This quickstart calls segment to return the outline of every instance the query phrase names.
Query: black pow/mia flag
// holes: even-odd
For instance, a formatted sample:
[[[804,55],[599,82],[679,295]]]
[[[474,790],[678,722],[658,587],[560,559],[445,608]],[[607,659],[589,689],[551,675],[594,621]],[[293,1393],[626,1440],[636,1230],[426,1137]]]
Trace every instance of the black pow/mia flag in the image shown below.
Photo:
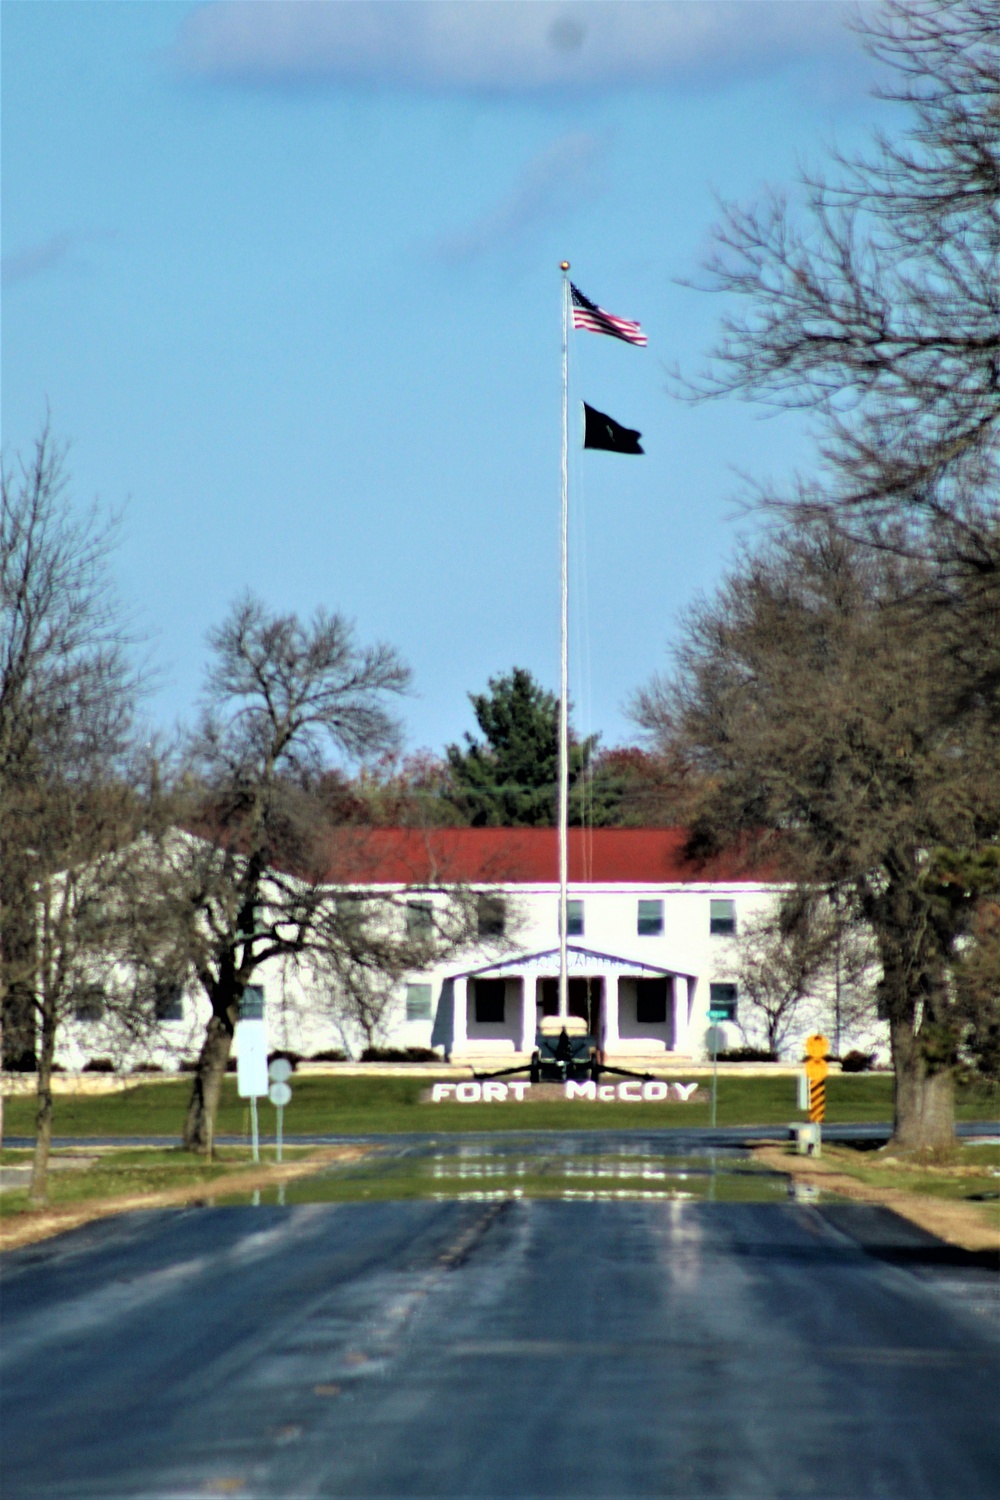
[[[584,448],[596,449],[625,454],[644,454],[644,450],[639,442],[640,432],[623,426],[609,416],[593,408],[584,402],[585,425]]]

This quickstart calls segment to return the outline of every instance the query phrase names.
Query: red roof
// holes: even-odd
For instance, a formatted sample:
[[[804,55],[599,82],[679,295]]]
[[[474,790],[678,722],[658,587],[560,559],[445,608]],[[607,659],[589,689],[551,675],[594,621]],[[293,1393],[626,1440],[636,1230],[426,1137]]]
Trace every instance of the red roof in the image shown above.
[[[351,826],[337,829],[333,835],[327,877],[334,884],[554,884],[558,882],[558,845],[556,828],[379,828]],[[745,857],[717,858],[706,864],[687,861],[682,857],[688,831],[682,828],[623,829],[603,828],[589,831],[569,829],[569,880],[575,884],[633,883],[647,885],[708,882],[746,883],[769,879],[768,874],[748,868]]]

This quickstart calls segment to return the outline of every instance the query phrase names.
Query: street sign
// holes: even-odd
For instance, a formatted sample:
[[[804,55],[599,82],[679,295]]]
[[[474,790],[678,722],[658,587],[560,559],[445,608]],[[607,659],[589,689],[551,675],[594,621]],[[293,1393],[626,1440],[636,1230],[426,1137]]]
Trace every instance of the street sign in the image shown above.
[[[829,1039],[818,1033],[807,1037],[804,1044],[806,1055],[810,1058],[824,1058],[828,1056],[830,1047]]]
[[[713,1022],[728,1021],[732,1019],[732,1008],[727,1006],[724,1010],[717,1008],[708,1010],[708,1019]]]
[[[804,1071],[810,1082],[824,1080],[829,1072],[829,1066],[825,1059],[809,1057],[804,1065]]]
[[[235,1041],[237,1053],[237,1084],[239,1097],[250,1098],[266,1095],[268,1087],[267,1066],[267,1043],[266,1022],[262,1019],[239,1019],[235,1028]]]
[[[714,1055],[725,1049],[727,1040],[725,1032],[719,1027],[713,1025],[706,1033],[705,1044],[708,1051]]]
[[[270,1065],[270,1072],[273,1080],[268,1091],[270,1102],[275,1106],[277,1115],[276,1150],[276,1159],[279,1163],[282,1159],[283,1108],[291,1102],[292,1090],[285,1080],[292,1073],[292,1067],[287,1059],[275,1058]]]

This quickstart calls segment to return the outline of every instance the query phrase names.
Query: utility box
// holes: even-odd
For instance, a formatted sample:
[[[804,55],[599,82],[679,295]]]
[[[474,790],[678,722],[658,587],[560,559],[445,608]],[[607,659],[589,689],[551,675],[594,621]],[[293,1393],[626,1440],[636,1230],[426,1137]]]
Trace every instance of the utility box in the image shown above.
[[[808,1123],[797,1123],[790,1126],[790,1137],[795,1140],[798,1154],[806,1156],[821,1157],[821,1127],[818,1123],[810,1122]]]

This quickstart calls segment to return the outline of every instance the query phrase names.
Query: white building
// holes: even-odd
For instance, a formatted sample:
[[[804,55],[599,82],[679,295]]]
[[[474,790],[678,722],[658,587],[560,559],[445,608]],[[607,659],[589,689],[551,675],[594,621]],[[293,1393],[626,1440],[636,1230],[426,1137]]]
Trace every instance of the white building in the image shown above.
[[[728,1012],[727,1045],[741,1045],[736,944],[741,925],[775,901],[782,887],[773,879],[757,879],[734,861],[694,868],[683,860],[684,829],[569,830],[569,1003],[571,1012],[586,1017],[606,1061],[626,1064],[704,1059],[710,1010]],[[467,950],[461,959],[412,973],[399,986],[384,1042],[393,1047],[435,1048],[449,1058],[506,1067],[531,1056],[539,1017],[557,1012],[559,962],[557,833],[553,828],[380,829],[341,843],[331,859],[330,884],[338,889],[391,897],[392,921],[424,921],[428,905],[447,901],[450,885],[477,895],[482,943]],[[360,1051],[361,1034],[345,1034],[326,995],[307,972],[275,967],[258,972],[265,991],[271,1044],[309,1057],[341,1046]],[[154,1059],[165,1067],[197,1052],[208,1014],[207,1002],[194,992],[178,997],[164,1017]],[[100,1051],[100,1026],[81,1021],[66,1030],[58,1060],[75,1069]],[[803,1019],[803,1034],[817,1025],[819,999]]]
[[[569,830],[569,1008],[586,1019],[607,1061],[703,1057],[709,1007],[728,1008],[736,1017],[735,940],[739,922],[773,901],[778,887],[729,868],[694,871],[682,861],[683,829]],[[386,830],[384,875],[388,881],[414,869],[421,842],[427,847],[426,879],[460,881],[481,892],[482,936],[495,939],[501,923],[510,946],[499,955],[473,950],[461,961],[409,978],[400,999],[399,1044],[440,1047],[450,1057],[507,1065],[531,1055],[538,1018],[557,1012],[559,961],[557,836],[553,828],[484,829]],[[728,1035],[738,1043],[737,1027],[731,1024]]]

